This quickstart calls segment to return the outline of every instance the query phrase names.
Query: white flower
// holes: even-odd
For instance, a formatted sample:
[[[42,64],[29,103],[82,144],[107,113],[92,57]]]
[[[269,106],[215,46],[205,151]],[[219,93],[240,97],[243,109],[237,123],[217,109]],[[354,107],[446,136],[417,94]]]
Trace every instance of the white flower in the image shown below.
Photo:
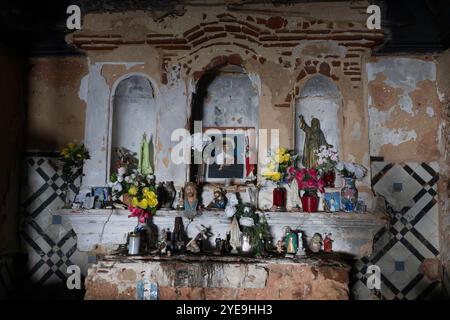
[[[243,209],[244,213],[249,213],[251,209],[251,208],[247,206],[243,208],[245,209],[244,210]]]
[[[225,211],[226,216],[229,218],[233,217],[236,212],[236,208],[233,206],[226,206]]]
[[[123,176],[119,175],[117,178],[118,183],[119,182],[123,182],[124,179]]]
[[[126,183],[130,183],[131,181],[131,177],[130,176],[126,176],[125,175],[124,180]]]
[[[112,188],[113,191],[121,192],[122,190],[123,189],[121,184],[119,183],[115,183],[113,187]]]
[[[124,167],[119,167],[118,170],[118,176],[121,177],[125,174],[126,170]]]
[[[340,162],[339,161],[336,165],[336,169],[340,171],[342,171],[344,168],[344,163]]]
[[[365,174],[363,170],[359,167],[356,167],[355,170],[355,176],[358,180],[359,179],[363,178]]]
[[[135,180],[136,178],[136,174],[132,173],[134,174],[130,174],[132,175],[130,176],[132,180]]]
[[[108,185],[109,187],[113,187],[116,183],[117,182],[109,182]]]
[[[356,168],[354,164],[352,163],[345,163],[345,166],[346,170],[352,173],[354,173]]]
[[[252,218],[248,217],[242,217],[239,221],[240,225],[247,227],[253,227],[254,225],[254,220]]]
[[[234,206],[238,204],[239,203],[235,193],[228,193],[226,196],[228,200],[228,204],[231,206]]]

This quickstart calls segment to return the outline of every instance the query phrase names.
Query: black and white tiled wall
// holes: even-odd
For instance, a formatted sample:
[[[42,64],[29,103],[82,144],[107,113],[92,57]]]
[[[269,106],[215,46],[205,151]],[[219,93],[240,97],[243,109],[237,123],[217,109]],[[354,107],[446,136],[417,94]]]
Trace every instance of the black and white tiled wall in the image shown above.
[[[439,281],[431,281],[419,272],[419,267],[425,258],[439,258],[439,243],[438,232],[439,214],[437,190],[437,183],[439,178],[437,162],[427,163],[406,162],[400,163],[389,163],[372,159],[371,167],[372,171],[372,187],[375,193],[385,198],[390,222],[386,227],[379,231],[374,240],[374,251],[372,255],[357,261],[352,272],[353,285],[352,290],[354,299],[405,299],[409,300],[420,299],[431,299],[440,295],[441,288]],[[381,291],[372,291],[367,288],[366,270],[369,265],[377,265],[381,271]]]
[[[20,225],[20,232],[22,248],[27,255],[27,280],[25,286],[27,294],[33,295],[44,287],[59,288],[58,293],[66,292],[67,267],[74,264],[81,268],[82,274],[86,272],[88,258],[86,253],[78,251],[76,235],[70,226],[64,225],[60,215],[57,210],[63,206],[64,202],[63,192],[65,184],[61,176],[61,171],[58,163],[57,154],[28,154],[24,157],[21,186]],[[80,182],[78,178],[70,187],[69,197],[74,197]]]
[[[370,256],[357,261],[352,274],[353,282],[352,293],[354,299],[425,299],[433,297],[440,289],[440,284],[429,280],[419,272],[419,266],[425,258],[435,258],[439,256],[438,223],[437,182],[439,178],[437,163],[388,163],[381,161],[372,161],[372,182],[373,190],[386,199],[391,223],[377,234],[374,243],[374,253]],[[63,224],[56,210],[63,205],[63,181],[56,163],[56,155],[38,155],[34,154],[24,157],[24,172],[21,190],[21,233],[23,249],[28,256],[28,269],[29,289],[31,293],[45,286],[58,286],[65,288],[67,266],[74,264],[79,265],[85,274],[89,262],[87,254],[78,251],[76,245],[76,235],[70,227]],[[366,287],[366,272],[368,265],[378,265],[381,269],[381,290],[375,294]],[[72,197],[78,188],[76,184],[71,186]]]

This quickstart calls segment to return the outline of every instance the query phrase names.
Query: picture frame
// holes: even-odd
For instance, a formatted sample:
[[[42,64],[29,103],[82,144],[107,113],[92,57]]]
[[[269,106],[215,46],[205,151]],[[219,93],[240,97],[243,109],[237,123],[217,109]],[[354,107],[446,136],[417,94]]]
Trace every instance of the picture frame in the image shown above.
[[[204,163],[201,171],[203,172],[203,180],[208,183],[216,183],[225,184],[231,180],[234,184],[244,184],[248,175],[246,163],[246,152],[249,146],[247,130],[254,128],[240,128],[236,129],[224,128],[205,128],[205,135],[208,129],[217,129],[221,131],[223,136],[223,139],[232,146],[232,154],[223,149],[222,154],[233,158],[233,164]],[[212,156],[216,156],[213,153]]]
[[[340,188],[325,188],[324,199],[325,211],[330,212],[336,212],[341,211],[341,195]]]

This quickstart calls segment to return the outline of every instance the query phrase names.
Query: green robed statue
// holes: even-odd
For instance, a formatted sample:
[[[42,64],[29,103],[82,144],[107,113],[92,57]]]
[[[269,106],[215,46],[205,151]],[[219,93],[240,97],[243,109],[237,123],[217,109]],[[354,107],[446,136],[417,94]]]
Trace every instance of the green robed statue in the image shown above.
[[[303,115],[299,115],[300,122],[299,126],[305,133],[305,141],[303,150],[302,163],[306,168],[312,168],[316,167],[317,158],[316,157],[315,152],[323,145],[329,148],[333,147],[332,145],[328,144],[325,137],[323,132],[320,127],[320,121],[316,118],[312,118],[311,122],[311,126],[308,126],[305,121]]]
[[[149,149],[149,142],[148,144],[146,133],[144,133],[142,139],[140,150],[140,155],[139,160],[138,169],[141,174],[146,175],[153,174],[153,170],[151,166],[150,160]]]

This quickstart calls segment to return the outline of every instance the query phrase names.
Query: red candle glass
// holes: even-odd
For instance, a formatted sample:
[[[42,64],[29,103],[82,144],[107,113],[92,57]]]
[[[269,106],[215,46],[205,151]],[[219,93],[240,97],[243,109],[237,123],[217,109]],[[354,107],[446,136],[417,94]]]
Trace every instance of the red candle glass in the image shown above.
[[[287,193],[286,189],[285,188],[280,186],[281,185],[277,185],[277,186],[273,191],[273,206],[275,207],[275,211],[281,212],[282,211],[286,211]]]

